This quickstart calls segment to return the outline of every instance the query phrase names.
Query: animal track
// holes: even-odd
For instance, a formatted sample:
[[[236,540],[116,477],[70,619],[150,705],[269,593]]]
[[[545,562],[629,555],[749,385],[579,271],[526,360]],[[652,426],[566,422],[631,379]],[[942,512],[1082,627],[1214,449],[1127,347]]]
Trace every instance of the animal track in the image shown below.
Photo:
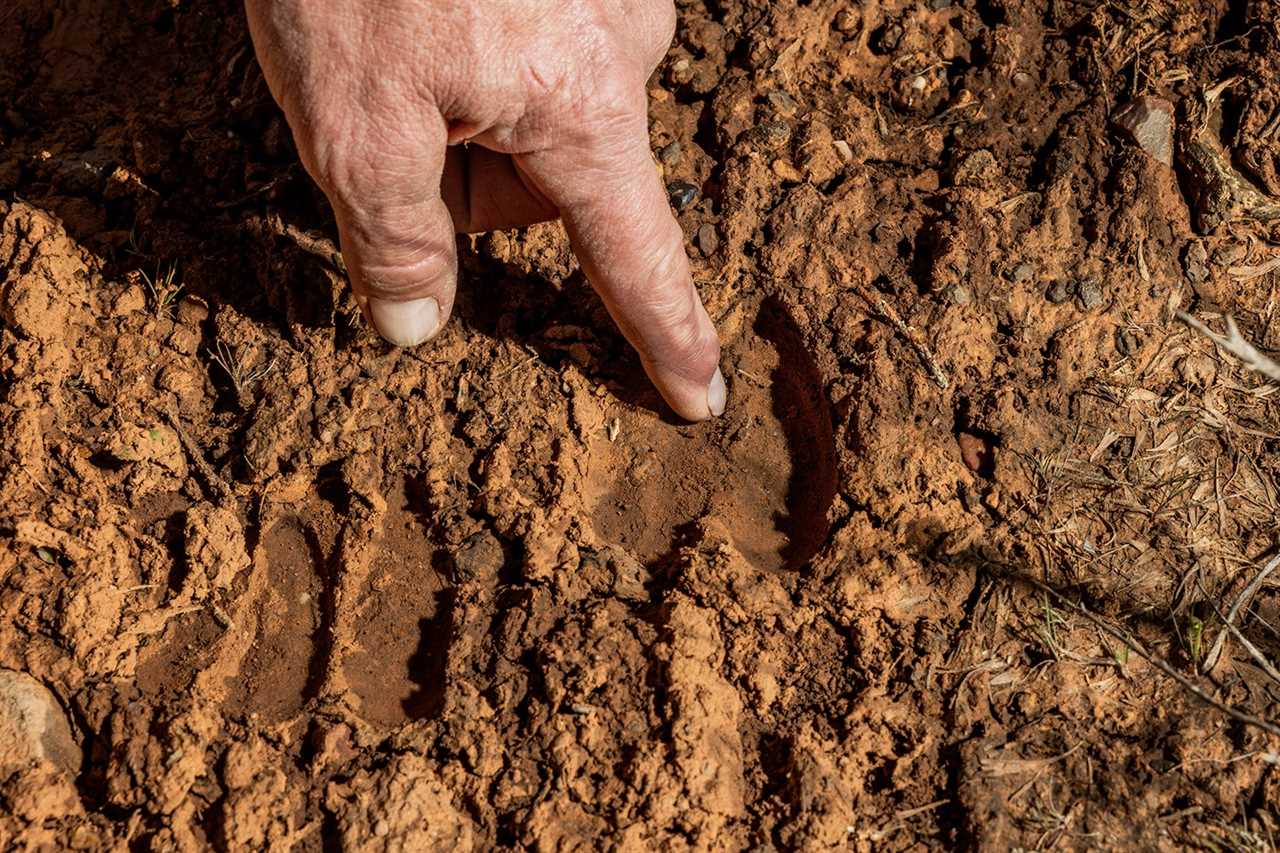
[[[363,595],[358,600],[354,642],[343,657],[343,670],[350,687],[361,699],[361,714],[368,722],[389,726],[437,714],[443,702],[444,674],[450,619],[447,582],[433,566],[434,548],[422,520],[413,512],[414,490],[401,486],[388,496],[389,509]]]
[[[587,493],[595,499],[591,523],[604,541],[623,544],[646,562],[656,561],[676,547],[687,526],[700,519],[720,523],[744,557],[766,570],[797,570],[814,555],[824,543],[828,528],[826,514],[838,486],[831,418],[823,402],[819,376],[794,324],[781,304],[768,300],[758,308],[752,327],[726,342],[724,359],[731,386],[731,404],[725,417],[700,425],[676,426],[660,423],[653,413],[634,408],[622,415],[608,464],[596,465],[588,476]]]

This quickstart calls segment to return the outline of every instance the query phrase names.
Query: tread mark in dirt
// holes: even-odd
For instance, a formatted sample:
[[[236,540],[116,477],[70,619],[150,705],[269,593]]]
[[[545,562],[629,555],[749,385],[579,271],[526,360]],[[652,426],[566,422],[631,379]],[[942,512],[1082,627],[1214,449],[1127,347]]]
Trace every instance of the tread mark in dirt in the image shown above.
[[[261,558],[247,576],[248,589],[240,589],[228,607],[232,614],[230,625],[222,619],[212,601],[170,620],[163,633],[142,654],[138,670],[138,686],[145,695],[170,696],[202,689],[219,698],[230,712],[255,713],[272,722],[285,720],[298,713],[319,688],[327,643],[321,640],[325,627],[321,606],[326,584],[326,546],[319,539],[331,526],[329,517],[308,512],[307,517],[287,516],[271,523],[259,548]]]
[[[781,303],[769,299],[757,308],[750,328],[726,335],[723,360],[733,402],[725,416],[713,422],[689,426],[662,425],[650,411],[632,410],[621,416],[617,443],[602,445],[601,454],[606,461],[588,474],[587,492],[593,503],[592,523],[599,538],[623,544],[645,562],[657,561],[680,545],[677,535],[695,521],[722,526],[743,556],[765,570],[797,570],[819,551],[828,533],[826,514],[836,493],[837,481],[833,433],[816,366],[804,348],[794,323]]]
[[[321,607],[324,585],[325,554],[315,532],[299,518],[285,518],[274,525],[263,538],[267,569],[267,591],[258,608],[257,635],[231,687],[228,704],[270,719],[283,720],[297,713],[318,688],[325,644],[320,636],[323,626]]]
[[[357,604],[355,646],[343,656],[343,670],[350,688],[361,699],[361,714],[368,722],[390,726],[435,715],[443,707],[445,666],[451,618],[447,603],[448,585],[433,565],[434,549],[424,525],[411,508],[411,497],[402,486],[391,493],[379,550],[372,564],[365,593]]]

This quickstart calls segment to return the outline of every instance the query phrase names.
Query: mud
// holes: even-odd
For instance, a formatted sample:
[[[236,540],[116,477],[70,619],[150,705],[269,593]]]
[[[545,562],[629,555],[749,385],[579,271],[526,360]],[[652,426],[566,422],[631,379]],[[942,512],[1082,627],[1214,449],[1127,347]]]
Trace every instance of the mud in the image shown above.
[[[1274,721],[1278,688],[1235,639],[1207,666],[1223,614],[1277,548],[1279,398],[1261,378],[1174,319],[1180,309],[1218,326],[1227,313],[1264,353],[1280,348],[1276,293],[1280,12],[1275,3],[893,2],[681,2],[676,45],[651,82],[651,139],[666,182],[692,185],[680,212],[699,288],[723,336],[730,409],[712,424],[680,425],[664,408],[578,270],[558,224],[464,239],[456,321],[429,347],[394,351],[365,328],[343,285],[330,213],[303,171],[259,73],[235,2],[19,0],[0,11],[0,661],[50,688],[84,757],[78,769],[33,757],[0,765],[0,847],[102,849],[1033,849],[1267,849],[1277,825],[1278,739],[1208,706],[1070,608],[1078,600],[1226,705]],[[1115,122],[1143,95],[1174,105],[1173,166],[1139,147]],[[1239,628],[1263,654],[1280,658],[1274,578],[1245,601]]]

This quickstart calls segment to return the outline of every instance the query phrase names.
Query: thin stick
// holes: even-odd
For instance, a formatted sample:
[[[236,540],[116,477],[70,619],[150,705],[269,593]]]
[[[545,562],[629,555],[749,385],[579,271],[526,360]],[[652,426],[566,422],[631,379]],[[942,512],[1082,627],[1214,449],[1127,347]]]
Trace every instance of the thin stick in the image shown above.
[[[1280,553],[1262,568],[1250,583],[1242,590],[1233,603],[1226,616],[1224,623],[1229,626],[1233,624],[1239,612],[1246,602],[1250,601],[1263,582],[1280,563]],[[1218,636],[1205,660],[1203,671],[1209,673],[1216,665],[1224,644],[1227,633],[1224,629]]]
[[[1027,582],[1051,596],[1071,610],[1077,613],[1120,642],[1206,703],[1223,713],[1244,724],[1256,727],[1280,738],[1280,727],[1273,723],[1230,706],[1213,697],[1165,662],[1150,654],[1140,642],[1132,638],[1125,632],[1111,625],[1105,620],[1095,615],[1081,604],[1073,601],[1055,589],[1035,579],[1027,578]]]
[[[1233,277],[1242,280],[1247,280],[1263,276],[1275,270],[1280,269],[1280,257],[1274,257],[1263,263],[1255,266],[1233,266],[1228,268],[1228,273]]]
[[[1241,643],[1267,675],[1280,685],[1280,674],[1266,657],[1232,624],[1226,622],[1226,628]]]
[[[894,308],[881,295],[873,293],[860,283],[851,282],[854,289],[874,309],[893,326],[915,352],[933,380],[941,390],[946,390],[950,383],[946,374],[937,362],[929,348],[914,329],[904,322]]]
[[[314,256],[341,275],[347,274],[343,257],[337,246],[326,237],[309,234],[296,226],[285,222],[278,215],[269,214],[265,216],[255,216],[247,218],[246,223],[250,228],[275,235],[291,241],[298,249]]]
[[[167,408],[162,412],[177,434],[190,459],[208,488],[219,498],[228,503],[232,503],[234,499],[234,494],[228,485],[212,468],[204,458],[199,448],[186,432],[174,411]]]

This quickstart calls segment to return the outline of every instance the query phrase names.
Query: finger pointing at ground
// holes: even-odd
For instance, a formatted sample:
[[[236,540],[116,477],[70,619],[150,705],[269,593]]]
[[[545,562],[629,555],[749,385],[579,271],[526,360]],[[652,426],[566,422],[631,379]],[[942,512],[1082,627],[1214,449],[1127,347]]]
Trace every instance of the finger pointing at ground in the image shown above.
[[[719,365],[720,344],[715,329],[692,282],[681,229],[671,211],[647,146],[647,128],[642,117],[616,136],[599,137],[589,152],[556,151],[519,158],[541,189],[558,207],[583,270],[624,334],[637,351],[651,379],[675,413],[694,422],[724,413],[727,391]]]
[[[451,315],[457,280],[455,232],[514,227],[561,215],[583,269],[667,402],[685,419],[702,420],[724,412],[727,388],[718,366],[719,340],[691,280],[681,229],[671,213],[648,148],[645,82],[668,46],[676,23],[672,0],[475,0],[464,5],[441,0],[246,0],[251,33],[269,87],[286,114],[304,165],[331,201],[354,294],[369,322],[391,343],[411,347],[435,335]],[[447,145],[466,140],[472,148],[447,153]]]
[[[457,266],[453,219],[439,191],[445,159],[445,133],[442,119],[436,128],[418,128],[412,139],[390,149],[398,156],[383,156],[380,162],[345,166],[343,182],[322,181],[335,211],[343,254],[353,290],[368,319],[385,339],[400,346],[414,346],[437,334],[450,314],[456,290]]]

